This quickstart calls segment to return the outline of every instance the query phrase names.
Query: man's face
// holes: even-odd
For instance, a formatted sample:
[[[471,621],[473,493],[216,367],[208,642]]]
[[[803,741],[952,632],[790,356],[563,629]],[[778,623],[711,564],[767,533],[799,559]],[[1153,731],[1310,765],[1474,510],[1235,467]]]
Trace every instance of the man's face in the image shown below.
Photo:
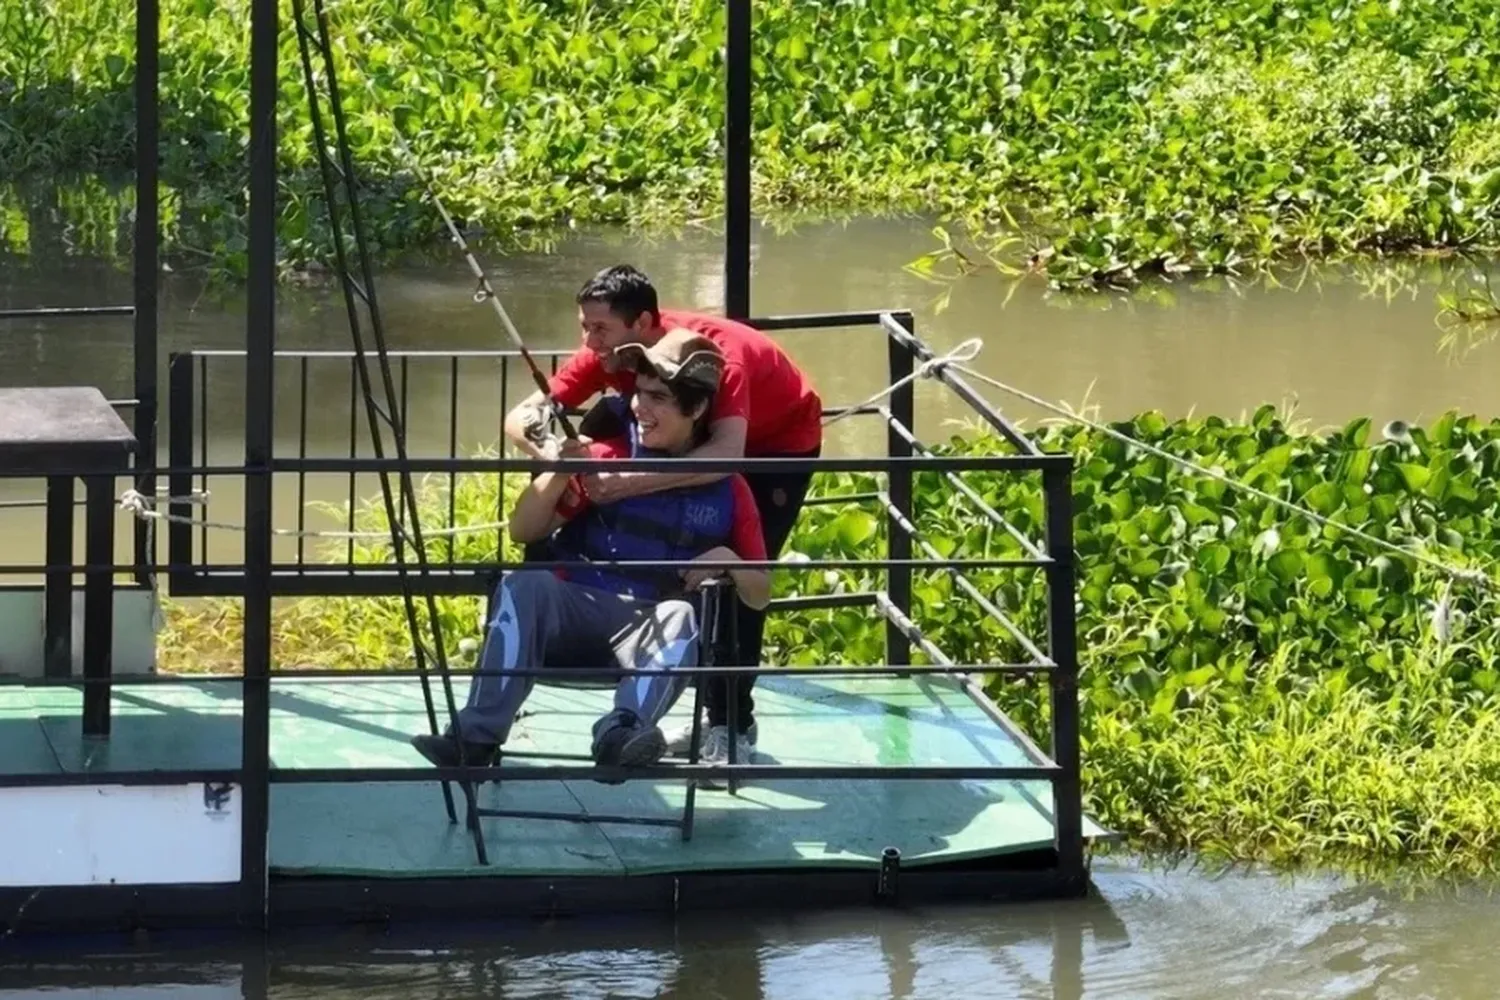
[[[649,313],[642,313],[634,323],[627,323],[604,303],[586,302],[579,306],[579,319],[584,346],[595,354],[606,371],[615,372],[620,365],[614,354],[615,348],[627,343],[642,343],[644,333],[650,322]]]

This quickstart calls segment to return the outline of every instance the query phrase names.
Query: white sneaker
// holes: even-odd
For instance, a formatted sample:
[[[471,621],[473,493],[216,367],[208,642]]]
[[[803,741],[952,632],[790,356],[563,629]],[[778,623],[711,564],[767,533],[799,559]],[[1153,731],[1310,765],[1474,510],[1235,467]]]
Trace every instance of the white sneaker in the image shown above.
[[[714,726],[706,729],[698,763],[708,765],[729,764],[729,742],[727,726]],[[735,766],[754,762],[755,748],[747,737],[742,734],[736,738]],[[723,788],[724,784],[713,778],[704,777],[697,779],[698,787],[706,789]]]
[[[667,755],[685,757],[690,753],[693,724],[689,722],[667,732]],[[745,740],[753,747],[758,744],[758,722],[753,721],[747,731],[741,732],[741,738]],[[700,739],[707,743],[711,729],[705,713],[702,719]],[[725,730],[727,736],[727,726],[718,728]]]

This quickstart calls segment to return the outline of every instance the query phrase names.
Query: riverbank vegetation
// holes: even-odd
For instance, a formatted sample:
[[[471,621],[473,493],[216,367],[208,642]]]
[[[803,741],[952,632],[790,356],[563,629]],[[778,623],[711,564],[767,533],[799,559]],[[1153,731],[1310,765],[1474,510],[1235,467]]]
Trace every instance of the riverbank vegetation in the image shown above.
[[[1500,8],[1486,0],[1145,0],[1031,0],[1007,5],[958,0],[758,0],[755,10],[755,191],[760,210],[927,210],[952,219],[968,259],[1041,270],[1061,286],[1135,281],[1142,273],[1220,270],[1289,254],[1482,248],[1497,245],[1495,207],[1500,179]],[[366,205],[378,248],[389,253],[433,244],[441,228],[392,139],[397,122],[461,220],[501,241],[580,223],[677,223],[717,214],[721,192],[723,4],[715,0],[343,0],[332,8],[356,160],[371,188]],[[22,0],[0,5],[0,176],[8,179],[113,174],[132,168],[132,22],[129,0]],[[248,1],[171,0],[162,7],[163,236],[178,260],[241,273],[244,261]],[[280,249],[289,268],[324,259],[327,243],[293,33],[283,30]],[[28,219],[0,210],[0,242],[25,246]],[[941,245],[918,266],[935,269],[959,259]]]
[[[1044,448],[1074,453],[1082,715],[1087,809],[1137,848],[1292,866],[1326,864],[1429,874],[1489,873],[1500,819],[1500,676],[1495,663],[1500,634],[1493,594],[1467,582],[1452,586],[1418,561],[1377,548],[1079,425],[1058,422],[1040,432]],[[1459,566],[1489,567],[1500,552],[1500,424],[1449,414],[1429,427],[1373,427],[1364,419],[1333,431],[1310,433],[1265,407],[1243,424],[1211,418],[1172,421],[1148,412],[1116,429],[1376,536]],[[336,666],[405,662],[409,646],[399,603],[306,598],[280,607],[275,618],[277,663]],[[857,609],[772,617],[766,655],[775,664],[880,663],[884,652],[881,620]],[[1027,656],[940,570],[916,576],[913,619],[957,662],[1018,662]],[[985,521],[935,473],[917,481],[916,524],[940,554],[965,558],[1022,556],[1016,539]],[[238,608],[227,602],[171,608],[162,649],[168,668],[229,667],[238,659]],[[859,502],[807,508],[788,548],[814,558],[872,558],[884,549],[885,525],[877,507]],[[1031,636],[1045,636],[1045,594],[1039,574],[987,569],[968,576]],[[1031,539],[1041,536],[1042,500],[1037,477],[965,473],[965,481]],[[990,684],[995,699],[1046,745],[1046,690],[1019,680]],[[881,587],[879,574],[778,571],[777,594]],[[492,478],[459,479],[454,490],[459,522],[489,522],[500,501]],[[477,634],[478,600],[451,600],[442,605],[452,646]],[[855,494],[881,486],[873,476],[825,475],[814,481],[818,494]],[[458,559],[494,558],[496,535],[459,536]],[[978,432],[953,438],[941,451],[992,453],[1004,444]],[[425,487],[430,528],[448,516],[446,480]],[[373,542],[358,557],[383,562],[389,550]],[[360,512],[362,526],[381,528],[376,504]],[[447,540],[432,540],[434,557],[448,558]]]

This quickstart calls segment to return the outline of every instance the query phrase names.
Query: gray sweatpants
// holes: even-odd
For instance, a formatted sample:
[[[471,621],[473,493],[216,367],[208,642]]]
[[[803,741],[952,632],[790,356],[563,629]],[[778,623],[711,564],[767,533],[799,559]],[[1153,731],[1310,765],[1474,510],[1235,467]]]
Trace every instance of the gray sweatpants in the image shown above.
[[[546,570],[519,570],[504,576],[497,590],[478,668],[487,671],[575,667],[599,669],[618,665],[623,668],[670,669],[697,665],[697,623],[693,605],[680,599],[651,603],[632,600],[610,592],[564,581]],[[466,707],[458,715],[462,739],[472,743],[503,744],[520,709],[537,680],[536,676],[473,676]],[[621,678],[615,690],[614,707],[634,712],[646,725],[655,725],[670,709],[686,686],[687,677],[662,674]]]

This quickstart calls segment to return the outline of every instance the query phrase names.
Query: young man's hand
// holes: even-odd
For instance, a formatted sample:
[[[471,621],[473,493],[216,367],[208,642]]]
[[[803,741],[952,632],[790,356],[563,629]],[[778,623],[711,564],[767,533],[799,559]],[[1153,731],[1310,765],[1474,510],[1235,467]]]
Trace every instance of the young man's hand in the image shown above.
[[[630,488],[637,480],[651,473],[611,472],[595,472],[583,474],[582,481],[585,490],[593,502],[601,504],[611,503],[634,495],[639,492]]]
[[[694,590],[710,579],[729,574],[727,569],[709,568],[697,569],[686,567],[681,571],[686,590]],[[696,557],[694,561],[738,561],[738,555],[728,547],[718,546]]]

